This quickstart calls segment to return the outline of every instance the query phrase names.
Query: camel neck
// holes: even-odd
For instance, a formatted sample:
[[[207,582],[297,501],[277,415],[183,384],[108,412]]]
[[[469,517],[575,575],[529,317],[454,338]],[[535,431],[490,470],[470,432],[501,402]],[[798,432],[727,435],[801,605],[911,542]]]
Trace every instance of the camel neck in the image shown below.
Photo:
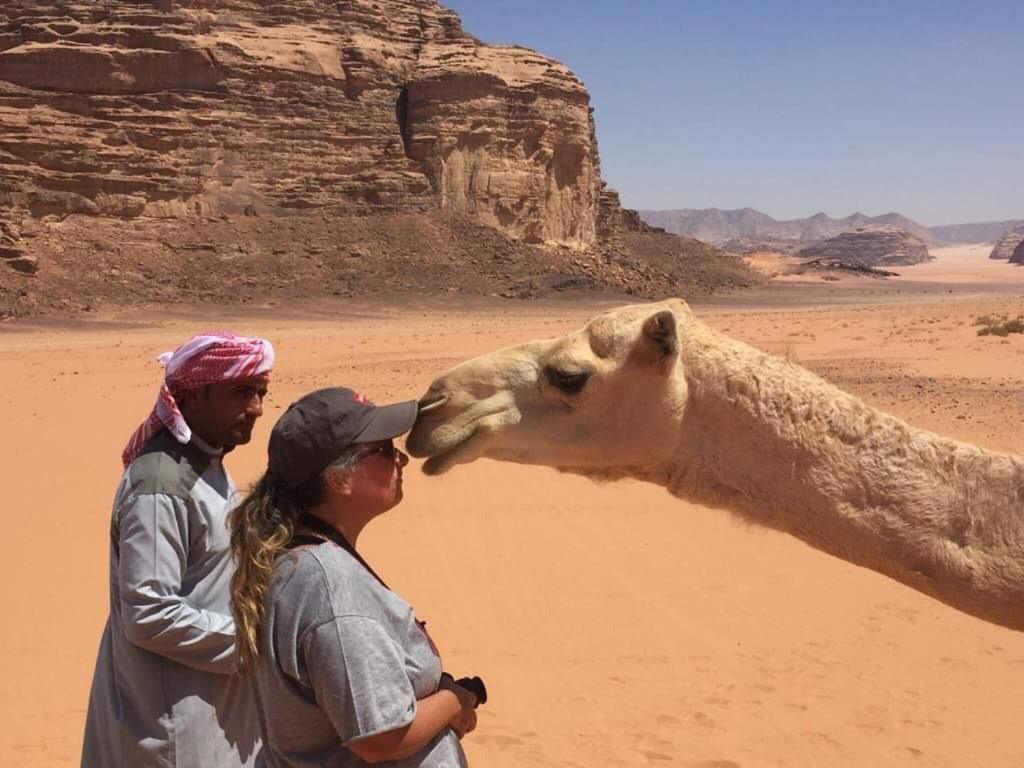
[[[691,392],[683,427],[682,449],[668,488],[677,495],[711,505],[727,507],[761,524],[791,533],[815,547],[889,575],[967,611],[1003,623],[1024,624],[1024,459],[987,452],[969,445],[915,429],[845,393],[802,368],[731,341],[726,348],[719,342],[687,362]]]

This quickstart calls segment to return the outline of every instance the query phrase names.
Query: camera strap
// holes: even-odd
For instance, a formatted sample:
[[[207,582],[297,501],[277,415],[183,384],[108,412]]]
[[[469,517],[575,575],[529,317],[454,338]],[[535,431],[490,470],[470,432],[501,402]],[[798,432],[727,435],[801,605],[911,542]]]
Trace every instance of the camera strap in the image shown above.
[[[328,541],[342,548],[358,561],[385,589],[392,591],[385,582],[347,540],[343,534],[318,517],[307,513],[301,515],[298,519],[299,524],[313,531],[316,535],[309,535],[300,533],[293,535],[287,546],[288,550],[303,545],[317,545]]]

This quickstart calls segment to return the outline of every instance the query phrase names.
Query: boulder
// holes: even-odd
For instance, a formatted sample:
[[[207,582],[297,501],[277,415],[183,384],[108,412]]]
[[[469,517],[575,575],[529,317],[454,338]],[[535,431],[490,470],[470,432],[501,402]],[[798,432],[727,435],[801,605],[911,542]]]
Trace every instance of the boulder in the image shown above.
[[[35,257],[28,254],[22,246],[21,236],[18,227],[8,222],[0,220],[0,264],[4,265],[19,272],[33,275],[38,269],[38,261]]]

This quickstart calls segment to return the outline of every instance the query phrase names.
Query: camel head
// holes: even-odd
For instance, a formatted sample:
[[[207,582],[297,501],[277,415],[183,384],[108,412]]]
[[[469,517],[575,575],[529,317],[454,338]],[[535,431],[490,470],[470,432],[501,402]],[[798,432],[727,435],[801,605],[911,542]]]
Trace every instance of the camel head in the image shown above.
[[[437,378],[420,401],[420,415],[408,439],[407,448],[413,456],[427,458],[422,471],[438,475],[457,465],[483,457],[589,473],[616,470],[647,470],[670,460],[680,438],[680,425],[687,399],[687,384],[680,362],[678,325],[692,320],[686,303],[677,299],[660,303],[620,307],[596,316],[581,329],[560,338],[526,343],[469,360]]]

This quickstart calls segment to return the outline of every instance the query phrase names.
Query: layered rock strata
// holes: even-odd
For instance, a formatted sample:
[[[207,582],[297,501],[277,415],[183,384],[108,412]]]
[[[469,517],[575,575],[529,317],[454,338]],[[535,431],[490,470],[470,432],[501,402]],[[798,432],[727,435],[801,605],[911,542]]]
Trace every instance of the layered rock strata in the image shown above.
[[[877,226],[853,230],[800,250],[799,256],[806,259],[832,259],[846,265],[860,267],[905,266],[924,262],[932,259],[924,242],[916,236],[899,227]]]
[[[997,242],[990,254],[989,258],[996,260],[1008,260],[1013,256],[1018,246],[1024,239],[1024,225],[1010,231],[1003,235]]]
[[[580,81],[560,63],[522,47],[484,45],[463,31],[458,17],[432,0],[354,0],[266,3],[253,0],[177,0],[46,3],[39,0],[7,0],[0,9],[0,214],[9,221],[74,214],[129,218],[255,213],[261,214],[411,212],[436,209],[456,211],[525,241],[584,247],[595,242],[601,184],[590,98]]]

